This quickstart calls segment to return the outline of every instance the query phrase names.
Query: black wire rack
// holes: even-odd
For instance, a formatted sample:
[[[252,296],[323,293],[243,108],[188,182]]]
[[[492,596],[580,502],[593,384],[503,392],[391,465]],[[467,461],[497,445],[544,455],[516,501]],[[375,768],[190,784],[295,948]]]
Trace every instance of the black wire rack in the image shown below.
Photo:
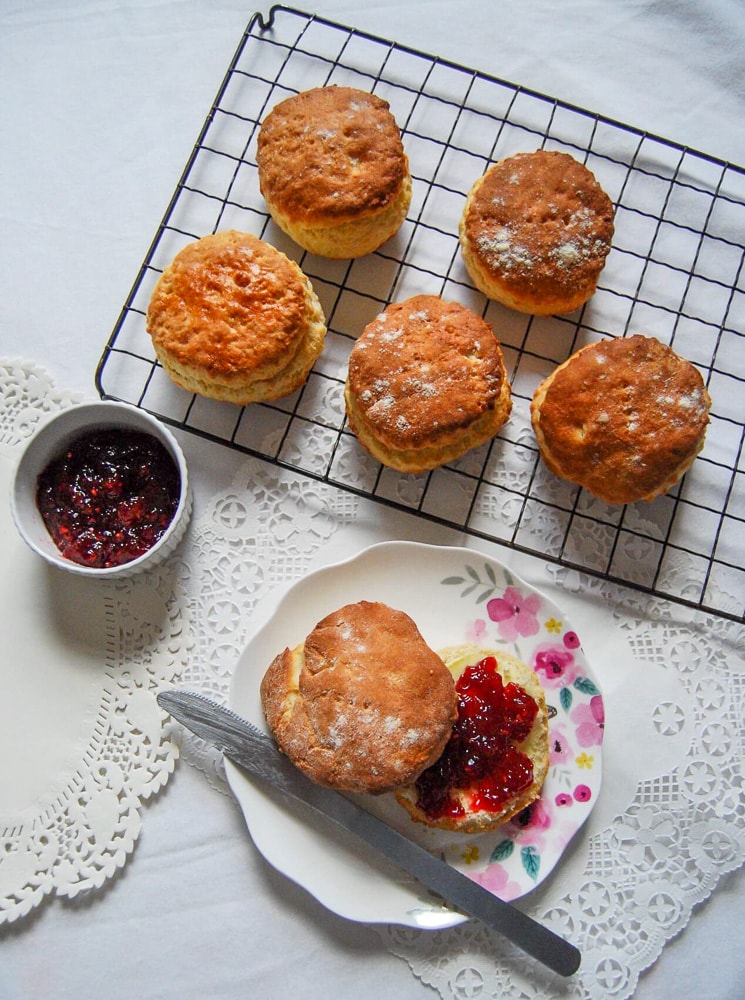
[[[745,170],[706,154],[499,79],[298,10],[279,6],[251,18],[99,362],[95,381],[100,395],[136,404],[170,424],[352,492],[569,567],[732,620],[745,622],[745,458],[744,454],[745,310]],[[322,302],[329,326],[324,351],[303,389],[283,400],[243,408],[190,395],[172,384],[157,362],[144,324],[147,305],[158,275],[184,245],[208,233],[232,227],[259,235],[299,262]],[[655,502],[612,507],[550,474],[540,460],[529,422],[529,403],[537,383],[586,341],[633,333],[656,336],[700,368],[714,402],[706,445],[681,483]],[[381,466],[364,452],[345,423],[343,388],[349,352],[356,336],[388,304],[424,292],[467,304],[491,323],[503,347],[513,389],[513,414],[496,439],[450,465],[422,475],[403,475]],[[401,129],[412,172],[414,193],[409,215],[398,234],[374,255],[352,261],[336,261],[305,254],[273,225],[259,192],[255,153],[259,125],[274,103],[296,91],[334,83],[368,89],[387,99]],[[471,286],[458,250],[457,227],[469,187],[494,159],[542,147],[567,151],[591,169],[616,205],[615,241],[596,294],[584,308],[566,317],[530,317],[489,302]]]

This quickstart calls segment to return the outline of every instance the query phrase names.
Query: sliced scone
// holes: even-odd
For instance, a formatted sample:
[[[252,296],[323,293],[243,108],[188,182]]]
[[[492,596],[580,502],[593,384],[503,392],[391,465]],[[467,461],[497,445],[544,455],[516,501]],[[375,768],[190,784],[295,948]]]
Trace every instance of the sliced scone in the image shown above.
[[[396,798],[415,820],[437,828],[469,833],[481,833],[501,825],[538,798],[548,771],[549,761],[548,716],[544,692],[534,671],[514,656],[501,651],[495,652],[468,644],[441,650],[439,654],[455,678],[458,698],[458,715],[450,738],[440,758],[407,787],[396,792]]]

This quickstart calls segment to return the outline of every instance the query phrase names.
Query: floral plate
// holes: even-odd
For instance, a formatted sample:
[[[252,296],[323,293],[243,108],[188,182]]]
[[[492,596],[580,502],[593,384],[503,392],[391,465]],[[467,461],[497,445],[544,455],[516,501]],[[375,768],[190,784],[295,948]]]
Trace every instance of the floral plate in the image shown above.
[[[488,556],[468,549],[406,542],[385,542],[368,548],[350,560],[317,570],[292,586],[268,612],[238,662],[231,691],[231,708],[264,727],[258,687],[267,665],[278,652],[301,642],[322,617],[344,604],[360,600],[382,601],[409,614],[433,649],[466,642],[513,653],[536,670],[546,693],[550,719],[550,769],[539,800],[502,828],[475,836],[428,829],[412,821],[391,795],[364,799],[364,806],[505,900],[515,900],[540,884],[554,869],[567,845],[589,815],[600,790],[604,702],[577,635],[558,606]],[[258,849],[273,866],[304,887],[329,909],[350,919],[431,928],[451,926],[465,919],[360,843],[282,801],[273,791],[260,787],[227,762],[228,779]]]

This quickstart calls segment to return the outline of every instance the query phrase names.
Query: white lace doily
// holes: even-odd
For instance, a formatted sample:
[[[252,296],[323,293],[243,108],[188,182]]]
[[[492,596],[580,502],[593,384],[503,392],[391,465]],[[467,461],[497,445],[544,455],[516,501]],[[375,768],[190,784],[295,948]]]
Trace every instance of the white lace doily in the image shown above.
[[[165,785],[179,753],[155,700],[156,692],[180,673],[186,661],[188,634],[180,569],[173,561],[131,580],[101,582],[69,576],[48,567],[21,542],[10,519],[8,494],[11,472],[21,446],[45,416],[80,401],[78,395],[57,388],[45,371],[24,362],[0,361],[0,515],[4,552],[0,570],[0,614],[4,648],[0,663],[0,760],[0,924],[19,919],[49,895],[71,897],[100,886],[124,865],[139,836],[142,803]]]
[[[426,932],[394,927],[377,928],[384,946],[408,963],[414,975],[445,998],[628,998],[640,975],[689,921],[694,906],[712,893],[721,877],[745,861],[742,783],[743,628],[721,619],[699,616],[575,572],[546,568],[531,560],[514,568],[534,567],[533,585],[553,588],[556,599],[600,648],[608,719],[604,747],[604,786],[592,818],[572,844],[555,877],[521,902],[523,908],[573,941],[584,952],[580,972],[569,981],[553,975],[480,926],[469,923],[444,931]],[[194,527],[189,588],[196,654],[183,676],[185,686],[201,689],[219,701],[227,701],[232,668],[260,614],[263,599],[317,565],[334,561],[386,536],[373,503],[251,458],[239,466],[232,487],[213,497]],[[186,737],[181,756],[206,772],[216,787],[226,790],[220,762],[194,737]]]

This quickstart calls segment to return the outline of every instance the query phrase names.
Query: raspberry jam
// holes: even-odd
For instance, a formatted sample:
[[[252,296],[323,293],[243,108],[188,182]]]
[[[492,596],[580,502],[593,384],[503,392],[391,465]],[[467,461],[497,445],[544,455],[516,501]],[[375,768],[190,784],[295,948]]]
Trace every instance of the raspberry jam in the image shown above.
[[[37,505],[48,532],[64,557],[76,563],[97,568],[114,567],[131,561],[145,553],[160,539],[173,519],[180,497],[180,475],[175,462],[161,442],[148,433],[116,428],[83,433],[74,440],[60,457],[51,461],[39,476],[37,483]]]
[[[538,708],[534,699],[517,684],[504,684],[495,657],[489,656],[465,669],[456,683],[458,713],[452,734],[441,757],[420,776],[416,783],[418,795],[417,805],[430,819],[463,817],[466,810],[453,792],[468,789],[471,811],[499,812],[507,801],[529,786],[533,779],[533,761],[516,747],[530,734]]]

